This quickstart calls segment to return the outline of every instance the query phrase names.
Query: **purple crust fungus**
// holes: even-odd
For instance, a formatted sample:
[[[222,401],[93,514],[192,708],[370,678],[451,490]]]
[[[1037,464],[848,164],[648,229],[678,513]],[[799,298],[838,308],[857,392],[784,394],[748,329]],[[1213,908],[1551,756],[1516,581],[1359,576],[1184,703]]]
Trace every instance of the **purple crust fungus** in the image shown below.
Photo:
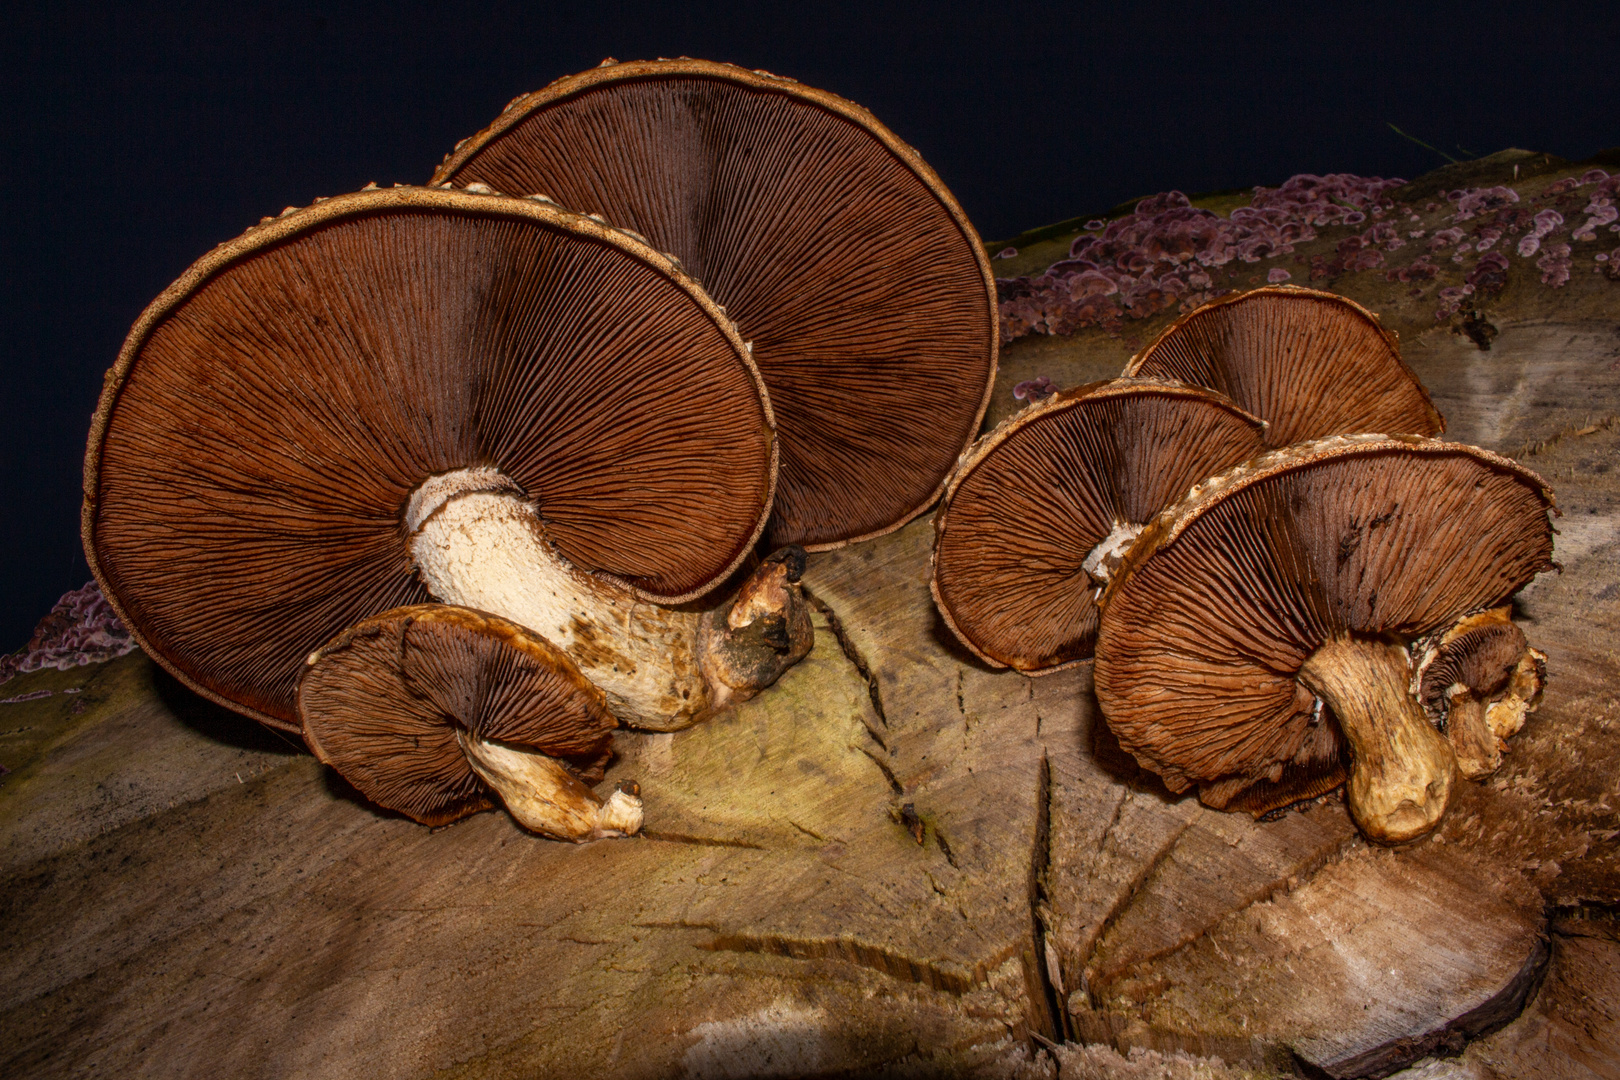
[[[135,648],[135,641],[94,580],[82,587],[64,594],[36,627],[27,645],[16,653],[0,659],[0,684],[18,674],[52,668],[63,670],[82,665],[101,662],[125,655]]]
[[[1018,400],[1032,402],[1040,401],[1056,392],[1056,388],[1049,376],[1041,375],[1034,379],[1021,382],[1015,385],[1013,389],[1013,397]]]
[[[1131,213],[1110,222],[1091,221],[1071,245],[1069,256],[1035,276],[998,280],[1002,340],[1006,343],[1031,332],[1064,335],[1090,325],[1118,331],[1123,319],[1142,319],[1175,305],[1188,312],[1218,295],[1208,270],[1237,262],[1251,263],[1293,253],[1295,244],[1315,240],[1317,227],[1361,224],[1370,216],[1378,220],[1390,211],[1387,193],[1406,181],[1335,174],[1324,176],[1300,174],[1274,189],[1258,188],[1250,205],[1233,210],[1228,219],[1194,206],[1183,192],[1169,191],[1139,201]],[[1377,222],[1375,238],[1355,247],[1400,242],[1391,223]],[[1382,264],[1382,256],[1375,249],[1351,258],[1363,270]]]

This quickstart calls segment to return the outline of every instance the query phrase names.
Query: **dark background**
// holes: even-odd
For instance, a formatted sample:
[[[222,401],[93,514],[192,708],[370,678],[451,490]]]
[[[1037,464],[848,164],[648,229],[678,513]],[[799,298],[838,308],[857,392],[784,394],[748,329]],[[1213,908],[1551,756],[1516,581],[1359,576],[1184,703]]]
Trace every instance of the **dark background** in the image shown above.
[[[1412,177],[1446,161],[1390,130],[1389,122],[1458,159],[1516,146],[1579,159],[1620,142],[1620,20],[1613,5],[1347,4],[984,4],[968,11],[925,4],[436,3],[388,2],[365,4],[134,6],[12,3],[0,18],[0,131],[5,152],[0,209],[0,507],[0,653],[20,646],[57,597],[90,577],[78,541],[80,460],[101,377],[140,310],[204,251],[283,207],[377,183],[423,182],[453,143],[488,124],[510,98],[602,60],[689,55],[768,69],[861,102],[917,149],[944,178],[988,241],[1171,187],[1193,192],[1279,182],[1296,171]]]

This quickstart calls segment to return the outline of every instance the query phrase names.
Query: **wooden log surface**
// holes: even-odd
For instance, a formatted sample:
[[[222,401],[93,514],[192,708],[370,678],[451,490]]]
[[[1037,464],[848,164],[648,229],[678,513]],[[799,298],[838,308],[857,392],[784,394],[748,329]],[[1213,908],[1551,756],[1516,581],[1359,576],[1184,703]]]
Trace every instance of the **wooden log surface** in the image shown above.
[[[1587,272],[1555,292],[1515,262],[1508,289],[1485,312],[1499,331],[1486,352],[1376,272],[1329,283],[1383,314],[1458,438],[1519,456],[1558,490],[1560,574],[1542,576],[1516,605],[1532,643],[1550,653],[1548,695],[1493,778],[1462,783],[1435,837],[1392,851],[1361,842],[1336,796],[1262,823],[1172,796],[1117,748],[1097,714],[1087,666],[1038,679],[990,669],[959,647],[934,611],[926,586],[931,522],[812,559],[804,580],[818,607],[815,651],[762,697],[686,732],[622,735],[611,777],[639,779],[648,804],[645,836],[576,846],[534,840],[496,811],[435,831],[374,810],[305,753],[187,693],[138,653],[100,666],[19,676],[0,695],[50,694],[0,707],[0,1075],[799,1076],[884,1070],[899,1075],[1099,1075],[1096,1054],[1039,1053],[1047,1043],[1090,1042],[1136,1072],[1148,1053],[1212,1055],[1239,1069],[1373,1076],[1457,1050],[1478,1075],[1529,1075],[1534,1053],[1614,1076],[1616,905],[1620,904],[1614,690],[1620,670],[1620,285]],[[1012,384],[1043,373],[1062,386],[1113,375],[1169,314],[1114,337],[1026,338],[1006,349],[991,420],[1013,410]]]

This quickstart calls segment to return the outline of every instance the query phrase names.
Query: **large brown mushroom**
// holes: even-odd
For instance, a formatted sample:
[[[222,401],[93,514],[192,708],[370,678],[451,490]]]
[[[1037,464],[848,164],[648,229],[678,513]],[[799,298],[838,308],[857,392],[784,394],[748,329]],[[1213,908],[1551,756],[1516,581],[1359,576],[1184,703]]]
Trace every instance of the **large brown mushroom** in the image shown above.
[[[935,500],[955,460],[978,431],[994,377],[998,344],[994,282],[981,244],[961,208],[922,158],[858,105],[785,78],[719,63],[684,59],[606,64],[514,100],[490,127],[458,145],[433,176],[434,184],[481,184],[513,194],[540,193],[644,235],[661,250],[673,252],[737,321],[769,388],[782,439],[781,474],[768,536],[773,545],[795,543],[816,550],[893,531]]]
[[[972,651],[991,664],[1035,675],[1059,670],[1091,656],[1099,621],[1094,598],[1146,523],[1198,481],[1261,452],[1265,425],[1220,395],[1180,383],[1141,379],[1117,379],[1064,390],[1018,413],[975,444],[956,467],[935,520],[932,590],[947,624]]]
[[[1178,380],[1215,389],[1268,422],[1267,446],[1278,447],[1335,434],[1383,432],[1432,436],[1444,432],[1445,424],[1419,380],[1400,357],[1395,334],[1384,329],[1375,315],[1353,301],[1331,293],[1284,285],[1256,289],[1213,300],[1176,321],[1130,361],[1124,374]]]
[[[1349,750],[1348,804],[1357,823],[1372,840],[1397,843],[1427,833],[1443,813],[1456,770],[1455,755],[1411,691],[1413,663],[1409,647],[1471,612],[1501,605],[1537,573],[1552,566],[1551,493],[1534,473],[1485,450],[1433,440],[1366,435],[1329,438],[1270,453],[1205,483],[1146,529],[1107,589],[1096,652],[1095,683],[1099,702],[1121,745],[1178,792],[1196,784],[1205,800],[1221,807],[1260,784],[1282,785],[1295,797],[1333,775],[1331,724],[1341,731]]]
[[[641,803],[634,790],[617,790],[604,801],[586,785],[601,780],[616,724],[603,695],[560,649],[510,620],[456,606],[427,604],[399,608],[362,620],[310,655],[298,687],[298,705],[306,740],[312,751],[371,801],[427,825],[442,825],[491,806],[487,792],[493,789],[524,828],[553,838],[577,841],[636,833],[641,825]]]
[[[141,315],[108,377],[88,444],[83,525],[87,557],[109,599],[148,653],[197,691],[279,728],[297,731],[294,691],[304,657],[370,614],[432,597],[500,614],[554,641],[597,684],[620,720],[652,727],[681,727],[740,694],[738,688],[706,679],[699,611],[661,607],[701,596],[748,558],[770,507],[776,453],[771,408],[743,343],[715,303],[662,255],[612,228],[539,202],[412,187],[341,196],[267,222],[205,256]],[[788,607],[801,602],[796,586],[780,595]],[[775,671],[799,658],[780,652]]]

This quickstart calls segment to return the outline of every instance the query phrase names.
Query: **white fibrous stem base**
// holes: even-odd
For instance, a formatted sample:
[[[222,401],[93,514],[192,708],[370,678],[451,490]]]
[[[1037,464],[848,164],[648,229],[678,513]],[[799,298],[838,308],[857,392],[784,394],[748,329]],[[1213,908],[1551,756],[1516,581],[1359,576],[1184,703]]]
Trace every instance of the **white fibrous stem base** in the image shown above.
[[[525,829],[550,838],[579,842],[601,838],[633,835],[641,829],[643,812],[640,798],[623,790],[616,790],[605,802],[555,759],[538,752],[480,738],[458,729],[456,738],[475,773],[497,793],[511,815]]]
[[[1128,522],[1115,522],[1112,531],[1093,548],[1082,563],[1082,568],[1091,578],[1099,592],[1104,588],[1146,525]]]
[[[1384,843],[1402,843],[1424,835],[1434,828],[1445,811],[1458,765],[1451,745],[1430,723],[1408,688],[1411,670],[1407,649],[1392,643],[1336,635],[1321,646],[1299,670],[1300,681],[1331,708],[1350,745],[1352,759],[1346,799],[1352,816],[1367,838]]]
[[[623,586],[572,567],[550,544],[534,507],[495,469],[467,469],[431,479],[419,488],[406,511],[412,558],[426,587],[438,600],[499,614],[543,636],[568,653],[586,677],[605,693],[610,709],[621,723],[660,730],[683,728],[709,711],[710,697],[696,653],[699,613],[666,609],[641,600]]]

